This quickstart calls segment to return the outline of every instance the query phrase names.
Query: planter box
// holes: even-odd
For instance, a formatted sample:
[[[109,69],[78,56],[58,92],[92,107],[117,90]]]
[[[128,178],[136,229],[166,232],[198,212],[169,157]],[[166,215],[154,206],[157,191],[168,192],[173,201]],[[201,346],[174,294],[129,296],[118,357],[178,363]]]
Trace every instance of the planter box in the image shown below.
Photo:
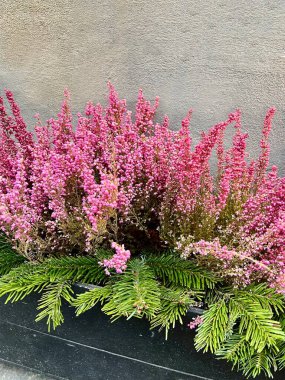
[[[38,323],[34,322],[38,298],[33,295],[18,303],[4,305],[4,299],[0,304],[0,360],[12,362],[20,366],[25,366],[56,379],[85,380],[119,380],[171,380],[201,379],[208,380],[239,380],[243,378],[240,373],[232,372],[230,366],[224,361],[218,361],[210,355],[196,352],[193,345],[194,332],[187,328],[187,323],[194,315],[192,310],[185,320],[184,326],[177,326],[174,331],[170,331],[168,340],[165,341],[163,332],[150,331],[147,320],[132,319],[128,321],[121,319],[113,323],[97,308],[78,317],[74,316],[74,309],[65,304],[63,310],[66,322],[54,332],[48,333],[44,322]],[[285,372],[277,374],[274,379],[281,380],[285,378]]]

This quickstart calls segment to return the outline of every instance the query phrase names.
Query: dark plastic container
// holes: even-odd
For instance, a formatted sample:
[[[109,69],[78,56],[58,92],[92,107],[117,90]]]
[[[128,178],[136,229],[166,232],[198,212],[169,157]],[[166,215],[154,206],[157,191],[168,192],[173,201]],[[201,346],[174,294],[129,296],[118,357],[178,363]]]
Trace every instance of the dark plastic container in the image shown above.
[[[231,371],[231,366],[224,361],[215,359],[209,354],[196,353],[193,342],[194,334],[187,326],[192,317],[202,312],[201,309],[189,311],[183,325],[178,325],[170,332],[167,342],[163,333],[156,330],[150,330],[148,321],[134,318],[128,321],[121,319],[113,323],[97,308],[89,311],[79,317],[75,316],[74,309],[67,305],[63,305],[65,323],[54,332],[48,333],[45,322],[38,323],[34,322],[37,311],[37,296],[33,295],[20,302],[4,305],[4,300],[0,300],[0,359],[17,365],[24,366],[56,379],[83,380],[168,380],[200,379],[209,380],[239,380],[244,378],[240,373]],[[275,380],[285,380],[285,372],[275,375]]]

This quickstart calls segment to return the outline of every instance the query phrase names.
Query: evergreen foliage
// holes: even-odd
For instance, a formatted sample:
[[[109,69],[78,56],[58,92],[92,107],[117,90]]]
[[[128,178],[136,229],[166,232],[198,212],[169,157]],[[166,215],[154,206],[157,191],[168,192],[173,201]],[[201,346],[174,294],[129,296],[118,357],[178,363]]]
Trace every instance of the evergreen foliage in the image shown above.
[[[148,265],[152,267],[156,275],[162,280],[164,284],[172,284],[181,286],[189,288],[202,289],[209,288],[213,288],[217,280],[213,274],[203,268],[198,267],[194,262],[187,260],[182,260],[179,256],[172,254],[166,254],[168,255],[152,256],[148,257],[147,260]]]
[[[153,272],[142,259],[134,259],[129,264],[127,269],[124,274],[117,279],[112,286],[112,296],[102,309],[107,315],[110,315],[113,320],[121,316],[124,316],[130,318],[134,316],[140,318],[146,316],[149,320],[154,316],[156,312],[160,307],[160,292],[159,285],[154,276]]]
[[[219,290],[212,298],[213,302],[205,312],[203,316],[203,323],[199,326],[196,338],[196,349],[213,352],[220,357],[232,362],[233,366],[241,370],[246,377],[255,377],[264,372],[267,376],[272,377],[273,371],[283,368],[284,349],[285,337],[284,327],[278,319],[278,315],[284,315],[285,306],[283,296],[275,292],[274,289],[267,288],[264,284],[257,284],[241,290],[235,289],[224,289],[224,291]]]
[[[112,293],[112,289],[110,285],[106,285],[103,287],[95,286],[94,288],[84,293],[78,295],[76,299],[74,299],[72,304],[76,307],[76,315],[78,316],[83,313],[91,309],[99,302],[102,304],[111,297]]]
[[[36,318],[36,322],[46,318],[47,319],[48,331],[50,331],[52,325],[54,329],[63,323],[64,319],[61,309],[62,304],[62,300],[65,300],[71,304],[73,291],[72,291],[70,283],[64,280],[48,284],[47,285],[39,301],[38,309],[40,311]]]
[[[41,293],[36,321],[46,320],[49,332],[63,323],[62,303],[66,302],[76,308],[76,315],[82,314],[99,303],[103,312],[115,320],[120,317],[130,318],[134,317],[139,318],[146,317],[150,322],[151,328],[164,329],[167,339],[169,329],[174,328],[177,323],[182,324],[189,308],[203,302],[205,309],[202,317],[203,321],[198,328],[195,340],[196,349],[212,353],[232,363],[233,367],[242,371],[245,377],[255,377],[262,373],[272,378],[274,371],[285,369],[285,309],[284,296],[263,283],[255,284],[242,288],[226,287],[221,284],[218,279],[204,268],[200,268],[194,261],[182,260],[172,252],[159,256],[149,254],[129,260],[127,268],[123,273],[107,275],[99,261],[106,257],[110,257],[110,252],[99,250],[97,256],[63,257],[47,259],[40,263],[27,262],[14,252],[6,241],[1,245],[0,258],[6,259],[0,280],[0,296],[6,296],[6,302],[15,302],[21,300],[31,293]],[[75,295],[73,285],[77,282],[93,284],[91,290]]]
[[[59,258],[46,259],[43,263],[36,264],[26,262],[19,266],[14,268],[7,274],[0,278],[0,297],[6,295],[6,302],[15,302],[23,299],[30,294],[34,292],[43,293],[39,301],[39,305],[38,309],[40,311],[36,319],[38,321],[46,318],[49,330],[52,324],[54,329],[61,324],[64,320],[61,310],[62,298],[69,303],[73,302],[71,285],[76,282],[97,283],[103,283],[105,276],[103,268],[98,263],[98,259],[90,257],[63,257]]]
[[[170,328],[174,328],[178,321],[181,325],[183,322],[183,318],[186,314],[190,306],[195,304],[198,300],[202,299],[203,291],[190,291],[184,288],[180,287],[171,287],[169,288],[161,286],[161,305],[160,309],[156,314],[151,320],[151,327],[154,328],[158,327],[165,330],[166,340],[168,336],[168,332]]]

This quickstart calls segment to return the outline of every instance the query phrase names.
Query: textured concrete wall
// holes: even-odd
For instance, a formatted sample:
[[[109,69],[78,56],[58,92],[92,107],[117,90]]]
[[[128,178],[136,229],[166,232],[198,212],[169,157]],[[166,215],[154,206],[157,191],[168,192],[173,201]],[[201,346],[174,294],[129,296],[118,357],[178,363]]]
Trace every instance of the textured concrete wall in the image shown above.
[[[251,134],[251,147],[256,146],[263,117],[268,106],[275,105],[278,110],[272,139],[273,151],[272,162],[285,166],[285,105],[284,101],[285,73],[285,0],[152,0],[0,0],[0,86],[14,90],[28,121],[32,123],[32,115],[39,111],[45,119],[58,109],[64,88],[68,86],[72,93],[74,108],[81,109],[87,100],[102,101],[106,93],[106,82],[111,79],[122,96],[128,98],[132,107],[138,88],[142,87],[149,98],[154,99],[155,95],[161,95],[161,113],[168,113],[175,128],[190,106],[195,110],[192,124],[193,132],[196,137],[200,131],[225,118],[227,114],[237,107],[243,109],[245,127]]]

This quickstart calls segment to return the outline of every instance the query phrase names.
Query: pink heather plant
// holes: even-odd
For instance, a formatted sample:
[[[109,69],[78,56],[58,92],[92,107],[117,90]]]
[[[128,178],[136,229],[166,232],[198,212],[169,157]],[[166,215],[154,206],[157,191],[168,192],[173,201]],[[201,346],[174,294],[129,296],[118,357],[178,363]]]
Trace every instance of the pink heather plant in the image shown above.
[[[192,319],[192,320],[188,325],[189,329],[196,329],[199,325],[203,323],[203,317],[199,315],[199,316],[196,317]]]
[[[103,262],[104,267],[119,272],[125,269],[130,254],[121,244],[125,243],[135,256],[143,249],[153,249],[159,253],[168,247],[177,249],[185,259],[192,259],[218,273],[225,281],[241,286],[257,281],[266,281],[283,292],[285,288],[285,253],[284,249],[285,227],[285,179],[278,177],[277,168],[268,169],[270,149],[268,139],[275,110],[270,108],[265,118],[261,142],[261,154],[257,160],[248,162],[246,147],[247,134],[243,133],[241,126],[241,114],[239,110],[229,115],[227,120],[214,126],[207,132],[202,134],[200,142],[193,148],[190,133],[191,110],[186,116],[179,131],[169,129],[169,121],[166,116],[161,124],[154,121],[158,98],[153,105],[145,99],[140,89],[134,119],[127,109],[126,100],[120,100],[114,88],[109,84],[109,104],[105,109],[100,105],[87,104],[84,115],[78,114],[75,122],[70,110],[68,92],[57,118],[50,119],[45,126],[38,119],[34,134],[28,131],[11,92],[5,91],[12,113],[8,116],[2,97],[0,100],[0,229],[10,237],[18,251],[30,260],[39,260],[52,255],[62,255],[95,254],[97,247],[109,247],[112,240],[116,254],[109,260]],[[223,142],[224,133],[231,123],[236,129],[231,147],[226,149]],[[217,156],[217,172],[210,170],[210,161],[215,151]]]
[[[110,276],[110,272],[109,269],[115,269],[116,273],[122,273],[127,267],[127,261],[131,258],[131,254],[129,250],[125,250],[124,245],[120,245],[114,242],[112,242],[111,246],[115,251],[116,252],[111,259],[104,259],[101,265],[105,267],[105,273]]]

